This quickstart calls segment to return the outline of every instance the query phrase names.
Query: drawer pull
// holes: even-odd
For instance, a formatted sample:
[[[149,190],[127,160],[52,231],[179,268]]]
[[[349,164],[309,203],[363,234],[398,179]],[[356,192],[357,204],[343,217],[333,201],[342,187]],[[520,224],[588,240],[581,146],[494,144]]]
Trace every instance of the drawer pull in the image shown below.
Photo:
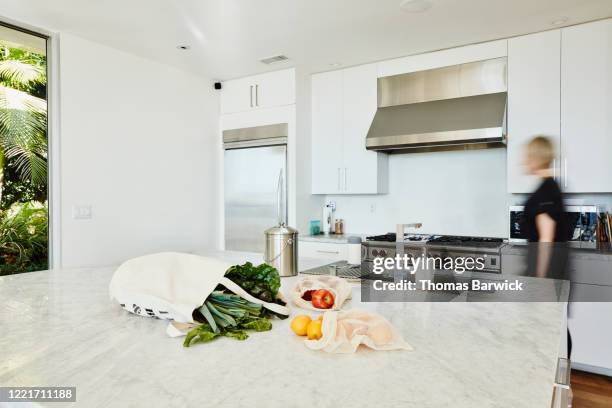
[[[555,379],[555,386],[567,389],[571,388],[570,387],[571,363],[569,359],[563,358],[559,358],[557,363],[557,367]]]
[[[335,251],[321,250],[316,250],[316,252],[330,254],[339,254],[339,251]]]

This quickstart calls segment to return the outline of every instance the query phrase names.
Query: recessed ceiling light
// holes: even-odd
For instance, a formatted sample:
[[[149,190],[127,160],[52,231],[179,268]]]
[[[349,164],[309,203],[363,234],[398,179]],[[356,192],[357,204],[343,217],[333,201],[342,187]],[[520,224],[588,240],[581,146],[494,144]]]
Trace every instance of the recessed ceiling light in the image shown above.
[[[342,65],[342,64],[338,62],[333,62],[335,63],[330,63],[329,66],[332,67],[338,67]]]
[[[178,45],[176,48],[180,50],[189,50],[191,47],[187,45]]]
[[[551,25],[556,26],[562,25],[568,21],[568,19],[567,17],[563,17],[561,18],[560,18],[551,22]]]
[[[429,9],[433,6],[432,2],[428,0],[403,0],[400,4],[400,10],[410,13],[418,13],[423,12]]]

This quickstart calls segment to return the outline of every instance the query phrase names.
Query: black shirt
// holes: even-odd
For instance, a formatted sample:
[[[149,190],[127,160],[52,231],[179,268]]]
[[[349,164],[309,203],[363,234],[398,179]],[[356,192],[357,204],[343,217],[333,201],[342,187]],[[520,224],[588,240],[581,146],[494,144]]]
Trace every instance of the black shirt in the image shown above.
[[[524,214],[525,216],[525,224],[523,227],[529,242],[539,242],[539,236],[536,225],[536,217],[540,214],[546,214],[552,218],[556,223],[554,241],[557,242],[566,242],[568,238],[567,220],[565,214],[561,190],[556,182],[553,178],[545,178],[539,187],[530,197],[525,204]]]

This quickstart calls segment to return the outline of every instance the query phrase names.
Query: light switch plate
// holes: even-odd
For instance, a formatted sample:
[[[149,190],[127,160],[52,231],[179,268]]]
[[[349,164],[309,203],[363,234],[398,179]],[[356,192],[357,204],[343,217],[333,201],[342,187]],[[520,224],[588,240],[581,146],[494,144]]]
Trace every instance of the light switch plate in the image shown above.
[[[91,219],[92,217],[92,210],[91,205],[74,205],[72,208],[72,215],[73,219]]]

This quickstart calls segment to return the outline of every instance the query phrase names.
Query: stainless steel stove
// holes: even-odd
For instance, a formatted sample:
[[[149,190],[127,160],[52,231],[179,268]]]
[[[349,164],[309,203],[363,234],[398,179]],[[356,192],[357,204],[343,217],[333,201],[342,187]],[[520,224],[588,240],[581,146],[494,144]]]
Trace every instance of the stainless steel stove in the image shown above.
[[[501,249],[504,244],[503,239],[499,238],[419,234],[405,234],[402,242],[396,242],[397,235],[393,232],[389,234],[366,237],[366,241],[362,242],[362,268],[370,270],[374,259],[380,257],[395,257],[399,244],[405,254],[413,258],[423,256],[446,258],[471,257],[483,257],[485,265],[483,272],[501,273]]]

